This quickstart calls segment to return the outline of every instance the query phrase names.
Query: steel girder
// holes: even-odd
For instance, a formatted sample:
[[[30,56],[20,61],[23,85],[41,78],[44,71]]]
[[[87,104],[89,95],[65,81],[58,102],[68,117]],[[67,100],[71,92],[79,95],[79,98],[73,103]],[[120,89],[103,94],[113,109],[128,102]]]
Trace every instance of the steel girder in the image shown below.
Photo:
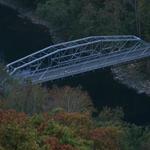
[[[124,36],[94,36],[81,39],[50,46],[37,52],[20,59],[8,64],[6,68],[10,75],[11,75],[17,78],[29,79],[44,82],[46,77],[47,79],[47,75],[50,76],[49,72],[68,67],[73,65],[77,65],[81,64],[85,62],[90,62],[91,60],[95,60],[103,57],[104,58],[109,56],[118,54],[122,53],[126,53],[123,57],[127,57],[133,52],[139,49],[146,47],[147,44],[144,42],[139,38],[135,36],[128,36],[122,35]]]

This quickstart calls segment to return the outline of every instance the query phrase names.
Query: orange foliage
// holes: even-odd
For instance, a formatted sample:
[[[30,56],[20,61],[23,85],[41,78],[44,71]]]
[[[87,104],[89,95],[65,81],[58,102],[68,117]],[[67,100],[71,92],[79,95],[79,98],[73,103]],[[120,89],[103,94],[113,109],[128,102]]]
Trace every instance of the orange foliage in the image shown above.
[[[80,127],[78,126],[83,126],[88,125],[89,127],[91,123],[90,116],[88,113],[80,113],[74,112],[70,113],[62,112],[64,113],[60,112],[62,113],[56,113],[58,114],[54,115],[53,119],[56,121],[58,121],[66,124],[67,125],[72,125],[76,126]]]
[[[73,135],[71,137],[70,134],[66,134],[68,139],[71,138],[72,142],[74,139],[74,143],[77,143],[80,138],[86,140],[93,141],[95,150],[96,149],[107,150],[119,150],[120,148],[120,140],[122,136],[122,132],[120,128],[114,127],[103,127],[94,129],[90,115],[87,113],[72,113],[60,112],[53,114],[49,115],[47,112],[38,118],[34,117],[27,117],[26,114],[22,113],[17,113],[16,111],[10,110],[8,111],[0,111],[0,124],[4,125],[13,123],[21,125],[21,129],[24,125],[28,125],[32,128],[30,130],[35,129],[36,132],[37,130],[38,136],[42,138],[41,141],[44,145],[48,147],[49,150],[77,150],[75,145],[75,144],[64,142],[63,144],[60,142],[63,136],[63,132],[61,133],[62,137],[60,136],[60,130],[63,130],[67,125],[68,131],[66,132],[70,132]],[[49,127],[49,126],[51,122],[57,123],[56,124],[56,129],[54,123],[54,128]],[[44,138],[48,136],[48,138]],[[79,137],[79,139],[76,138]],[[46,135],[45,133],[46,130]]]
[[[58,150],[59,146],[59,142],[58,138],[54,137],[50,137],[44,141],[44,144],[49,145],[50,149],[53,150]]]
[[[50,115],[47,113],[45,113],[43,114],[44,120],[37,128],[38,133],[41,133],[47,128],[49,120],[50,121],[55,121],[61,124],[64,124],[66,126],[72,126],[74,129],[74,131],[78,132],[79,135],[83,137],[88,137],[89,131],[92,126],[92,121],[90,115],[91,114],[85,113],[72,113],[60,112],[62,113],[57,113],[54,115]]]
[[[37,128],[38,133],[42,134],[45,129],[46,127],[47,129],[48,123],[46,122],[44,122],[40,124]]]
[[[1,110],[0,113],[0,124],[3,124],[1,123],[5,124],[12,123],[23,124],[27,121],[27,117],[25,113],[18,113],[14,110],[5,110],[7,111]]]
[[[102,150],[119,150],[119,146],[120,142],[119,141],[121,133],[117,128],[105,127],[107,128],[100,128],[94,129],[94,130],[90,132],[90,136],[93,141],[94,141],[95,145],[95,147],[100,148]]]
[[[89,127],[92,125],[92,121],[89,113],[80,113],[74,112],[70,113],[64,112],[61,112],[57,113],[53,115],[49,115],[48,113],[44,113],[43,115],[44,119],[44,123],[40,125],[42,126],[39,128],[43,128],[43,126],[46,126],[47,122],[50,121],[55,121],[66,125],[70,125],[78,127],[84,126]]]
[[[49,145],[50,150],[78,150],[74,148],[70,145],[66,144],[60,144],[59,140],[57,139],[59,138],[53,137],[49,137],[49,138],[45,140],[44,144]]]
[[[60,149],[61,150],[78,150],[74,148],[70,145],[66,144],[65,144],[61,146]]]

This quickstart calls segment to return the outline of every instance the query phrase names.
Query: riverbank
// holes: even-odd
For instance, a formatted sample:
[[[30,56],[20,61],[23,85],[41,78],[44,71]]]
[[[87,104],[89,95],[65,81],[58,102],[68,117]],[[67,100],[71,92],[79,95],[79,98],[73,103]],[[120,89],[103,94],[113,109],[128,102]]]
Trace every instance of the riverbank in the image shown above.
[[[127,86],[134,89],[140,94],[142,94],[143,93],[148,95],[149,97],[150,95],[150,80],[149,73],[147,72],[145,72],[147,64],[150,63],[147,61],[140,61],[142,62],[132,63],[134,64],[125,65],[117,67],[115,67],[111,69],[114,76],[114,79],[118,80],[118,81]]]

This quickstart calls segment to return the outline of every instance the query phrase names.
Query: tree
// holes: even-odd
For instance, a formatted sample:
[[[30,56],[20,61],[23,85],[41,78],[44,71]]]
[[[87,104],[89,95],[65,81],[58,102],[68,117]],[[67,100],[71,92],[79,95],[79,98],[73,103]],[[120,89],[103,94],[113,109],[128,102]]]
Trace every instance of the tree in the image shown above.
[[[101,128],[93,129],[95,130],[91,131],[90,136],[91,138],[94,142],[94,149],[105,150],[120,150],[121,148],[121,141],[123,136],[123,132],[119,129],[114,127],[103,127],[105,128]]]
[[[70,112],[79,112],[92,111],[93,108],[90,96],[86,93],[88,92],[82,91],[83,90],[79,87],[75,88],[72,88],[68,86],[63,87],[59,88],[55,86],[55,87],[52,88],[49,92],[50,96],[52,100],[53,105],[52,106],[53,108],[60,107],[64,108],[65,111]]]
[[[12,79],[7,72],[6,69],[3,64],[0,64],[0,98],[3,98],[7,93],[12,85],[14,84],[15,80]]]
[[[5,99],[5,108],[10,109],[14,109],[20,112],[24,112],[28,114],[32,114],[42,112],[47,110],[44,110],[44,106],[46,105],[48,100],[49,100],[48,93],[47,89],[44,88],[39,85],[33,85],[30,83],[29,83],[25,85],[19,84],[13,85],[13,86],[9,92],[8,93]]]
[[[141,30],[142,36],[143,36],[148,40],[150,40],[150,14],[149,7],[150,9],[150,4],[148,0],[139,0],[138,3],[139,14],[141,19],[140,18]]]
[[[104,122],[105,121],[116,121],[114,122],[121,121],[124,117],[124,113],[122,109],[122,108],[117,107],[117,108],[112,109],[107,107],[104,107],[100,113],[99,115],[99,119]]]

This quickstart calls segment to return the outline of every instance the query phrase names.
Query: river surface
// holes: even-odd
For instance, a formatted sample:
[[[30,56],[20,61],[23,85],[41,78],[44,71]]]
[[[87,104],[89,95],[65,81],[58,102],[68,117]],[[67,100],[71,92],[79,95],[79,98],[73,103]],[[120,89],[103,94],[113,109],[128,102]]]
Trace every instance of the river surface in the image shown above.
[[[47,46],[52,44],[50,34],[49,36],[48,29],[40,25],[36,25],[31,23],[28,19],[24,19],[17,17],[20,15],[15,11],[13,11],[13,10],[6,7],[0,5],[0,53],[1,51],[0,55],[2,55],[7,62],[10,62],[16,59],[31,53]]]
[[[138,94],[133,90],[121,84],[114,80],[110,68],[106,68],[92,72],[86,73],[72,77],[66,78],[62,80],[57,80],[53,82],[49,82],[49,85],[55,84],[59,86],[69,85],[75,87],[81,85],[83,89],[88,91],[89,94],[92,98],[95,106],[99,111],[102,107],[106,106],[113,107],[120,106],[124,108],[125,114],[125,120],[138,124],[150,124],[150,98],[144,94]],[[32,23],[27,19],[20,18],[17,12],[9,8],[0,5],[0,55],[6,62],[10,62],[16,59],[31,53],[52,44],[51,38],[47,28],[40,25],[36,25]]]

